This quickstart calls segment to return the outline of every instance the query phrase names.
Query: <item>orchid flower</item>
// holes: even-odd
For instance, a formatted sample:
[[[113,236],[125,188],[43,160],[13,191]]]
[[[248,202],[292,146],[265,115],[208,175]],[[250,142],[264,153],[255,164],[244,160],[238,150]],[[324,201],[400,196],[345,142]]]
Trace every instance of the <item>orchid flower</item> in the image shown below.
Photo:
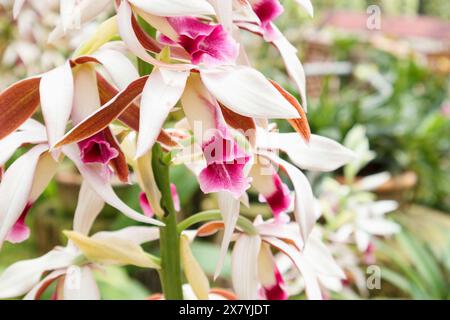
[[[283,300],[286,296],[283,283],[271,252],[267,246],[271,246],[288,257],[303,276],[305,281],[307,294],[310,299],[321,299],[321,292],[318,280],[319,275],[329,275],[343,279],[345,276],[336,264],[328,250],[315,236],[308,238],[308,243],[304,244],[299,234],[297,225],[290,223],[288,219],[282,222],[278,222],[274,220],[263,221],[259,216],[254,223],[257,234],[252,235],[244,233],[238,231],[233,239],[235,243],[232,256],[232,277],[234,289],[239,299],[252,299],[273,297]],[[196,235],[202,237],[212,235],[225,225],[221,222],[211,222],[205,224],[198,229]]]
[[[48,287],[53,283],[58,283],[53,298],[69,300],[76,299],[99,299],[100,295],[92,271],[104,264],[130,264],[154,268],[159,268],[157,261],[143,251],[139,245],[145,242],[152,241],[159,237],[159,229],[154,227],[129,227],[115,232],[101,232],[94,234],[91,239],[87,236],[94,221],[104,206],[104,202],[91,188],[88,183],[84,183],[81,188],[76,211],[74,217],[74,231],[66,233],[70,240],[66,247],[57,247],[39,258],[17,262],[6,269],[0,276],[0,298],[11,298],[25,295],[24,299],[33,299],[39,300]],[[41,280],[43,273],[48,274]]]
[[[399,207],[396,201],[386,200],[376,201],[376,196],[369,191],[376,189],[390,179],[390,175],[385,172],[370,175],[358,180],[355,176],[361,169],[375,157],[375,153],[370,150],[364,127],[356,126],[346,136],[344,143],[355,152],[356,156],[355,160],[344,167],[346,183],[342,184],[330,178],[323,181],[321,195],[321,202],[324,208],[324,213],[334,231],[329,240],[340,242],[354,242],[360,252],[364,253],[365,259],[368,263],[374,260],[374,245],[372,240],[374,236],[390,236],[400,231],[400,226],[396,223],[385,218],[386,214],[395,210]],[[337,220],[342,221],[336,225]]]
[[[294,186],[296,198],[294,213],[299,224],[302,238],[305,242],[316,219],[315,215],[314,198],[309,182],[299,169],[277,156],[273,151],[282,150],[288,154],[295,164],[302,168],[317,171],[331,171],[353,160],[354,156],[352,152],[339,144],[329,139],[310,134],[306,119],[292,121],[298,133],[280,133],[268,132],[252,123],[248,127],[254,126],[253,133],[256,137],[254,142],[253,153],[246,156],[254,158],[251,162],[241,161],[243,172],[248,172],[252,184],[272,209],[273,213],[276,218],[287,211],[291,203],[291,197],[289,189],[282,181],[273,164],[281,166],[288,175]],[[215,277],[220,273],[225,255],[239,214],[240,202],[244,199],[241,194],[244,189],[233,198],[223,192],[219,194],[219,204],[225,223],[225,233],[222,245],[220,258],[217,267]],[[195,155],[195,147],[189,159],[183,160],[186,156],[182,151],[179,162],[192,161],[188,165],[199,178],[200,186],[202,186],[202,174],[205,167],[205,161]],[[298,103],[294,98],[286,93],[282,88],[275,84],[274,85],[295,108],[299,110]],[[208,123],[214,122],[196,109],[191,112],[203,116],[202,124],[208,128]],[[208,98],[194,100],[193,106],[198,106]],[[201,91],[190,99],[197,97],[209,97]],[[189,109],[185,108],[187,117],[189,120]],[[228,180],[225,178],[220,178],[221,183]],[[242,180],[234,178],[234,184]],[[220,191],[231,191],[229,190],[216,190]],[[216,110],[221,110],[216,106]]]

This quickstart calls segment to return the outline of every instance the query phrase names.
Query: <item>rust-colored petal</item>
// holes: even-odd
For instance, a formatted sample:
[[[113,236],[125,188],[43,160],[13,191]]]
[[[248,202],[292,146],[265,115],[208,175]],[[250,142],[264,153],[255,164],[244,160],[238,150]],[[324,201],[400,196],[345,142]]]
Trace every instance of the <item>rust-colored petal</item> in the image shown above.
[[[101,75],[97,72],[97,81],[100,99],[102,105],[105,105],[120,92],[112,85]],[[139,132],[139,107],[135,103],[131,103],[125,110],[122,114],[119,115],[118,119],[132,129]]]
[[[116,139],[109,128],[106,128],[104,131],[106,141],[114,148],[119,152],[118,156],[110,161],[111,164],[120,181],[127,183],[129,182],[129,169],[127,163],[126,158],[119,145]]]
[[[292,127],[293,127],[308,143],[310,139],[311,133],[309,125],[306,114],[297,99],[288,92],[277,83],[273,80],[269,80],[272,84],[283,96],[291,105],[295,107],[301,117],[297,119],[290,119],[288,120]]]
[[[64,136],[61,140],[56,143],[55,147],[59,147],[85,139],[106,128],[109,124],[120,116],[132,102],[135,98],[141,94],[148,76],[144,76],[130,83],[124,90],[119,93],[112,99],[108,103],[104,105],[96,112],[76,126]]]
[[[101,64],[101,63],[99,60],[92,56],[81,56],[74,59],[70,60],[70,63],[72,68],[76,66],[77,65],[88,63],[92,63]]]
[[[135,103],[131,103],[125,110],[118,118],[119,120],[132,129],[139,132],[139,125],[140,109]],[[118,94],[118,90],[99,74],[97,74],[99,94],[102,105],[107,103]],[[173,140],[169,134],[163,130],[162,130],[157,140],[161,143],[165,145],[170,147],[174,147],[179,146],[177,142]]]
[[[140,26],[133,14],[132,19],[132,25],[134,32],[140,43],[145,49],[154,53],[160,53],[163,47],[156,41],[147,34]],[[183,48],[179,47],[172,47],[171,50],[171,54],[173,58],[183,59],[190,60],[190,56]]]
[[[218,232],[219,230],[224,229],[224,223],[221,221],[212,221],[207,223],[206,223],[199,227],[197,231],[197,236],[201,237],[205,237],[210,236]]]
[[[231,127],[237,130],[241,130],[248,140],[253,144],[254,140],[255,140],[256,124],[253,118],[244,116],[237,113],[229,109],[225,106],[219,103],[224,118],[227,124]]]
[[[139,25],[137,20],[133,14],[132,16],[132,26],[135,33],[138,39],[142,45],[145,49],[152,52],[159,53],[161,50],[159,46],[145,33]]]
[[[219,295],[223,297],[228,300],[237,300],[237,296],[234,293],[224,289],[220,288],[213,288],[210,290],[210,294],[214,294]]]
[[[31,117],[38,107],[40,101],[39,86],[41,78],[39,77],[33,77],[18,82],[5,89],[0,95],[0,139],[4,138],[21,126],[25,121]]]

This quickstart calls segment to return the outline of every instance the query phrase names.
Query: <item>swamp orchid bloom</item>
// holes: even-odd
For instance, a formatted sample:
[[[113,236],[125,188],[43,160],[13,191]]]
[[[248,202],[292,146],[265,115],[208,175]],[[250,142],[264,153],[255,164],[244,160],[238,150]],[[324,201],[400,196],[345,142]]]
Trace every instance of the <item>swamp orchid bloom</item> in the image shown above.
[[[349,185],[343,184],[333,179],[325,179],[322,185],[321,202],[327,210],[329,219],[341,219],[342,222],[338,224],[338,228],[330,236],[330,240],[341,243],[355,242],[360,252],[368,254],[368,258],[372,258],[372,249],[373,238],[377,236],[384,237],[390,236],[400,231],[400,226],[396,223],[386,218],[386,214],[394,211],[398,209],[398,202],[390,200],[383,200],[375,201],[373,195],[367,191],[373,190],[382,185],[391,178],[388,173],[383,172],[377,174],[371,175],[355,181]]]
[[[341,226],[332,237],[332,241],[347,242],[353,238],[359,251],[366,254],[370,254],[372,243],[371,239],[375,236],[387,237],[399,232],[401,228],[398,224],[385,218],[385,215],[390,212],[395,211],[398,207],[397,201],[385,200],[350,205],[348,210],[354,214],[354,220]]]
[[[135,265],[152,268],[160,268],[149,255],[143,252],[140,244],[159,239],[159,229],[154,227],[130,227],[114,232],[101,232],[94,234],[90,239],[87,235],[94,221],[104,206],[104,202],[90,187],[87,183],[83,183],[81,188],[76,211],[74,217],[74,231],[66,233],[70,239],[67,247],[57,247],[39,258],[17,262],[6,269],[0,276],[0,298],[13,298],[25,295],[24,299],[39,300],[50,285],[54,282],[58,283],[57,288],[53,295],[54,298],[67,300],[76,299],[95,300],[100,298],[99,291],[93,276],[93,272],[97,263],[104,264]],[[41,280],[43,273],[48,274]]]
[[[298,232],[293,225],[289,225],[286,223],[278,223],[273,220],[269,220],[264,223],[259,216],[255,221],[256,234],[248,234],[237,231],[233,238],[235,245],[233,249],[232,260],[232,277],[234,289],[239,299],[257,299],[259,295],[259,290],[264,286],[270,289],[277,284],[283,286],[275,278],[275,265],[270,253],[265,249],[264,244],[268,245],[283,252],[294,259],[300,254],[303,247],[303,242]],[[209,236],[215,233],[220,229],[226,226],[223,222],[211,222],[205,224],[198,229],[196,235],[200,237]]]
[[[328,248],[322,240],[322,237],[319,229],[315,229],[307,241],[300,255],[290,251],[293,254],[289,255],[280,248],[280,252],[279,257],[275,260],[284,276],[291,268],[300,273],[303,282],[301,287],[305,289],[306,293],[308,299],[316,300],[327,299],[327,294],[325,289],[329,289],[333,291],[340,291],[342,281],[347,278],[339,265],[335,260]],[[289,287],[285,285],[284,287],[286,291]],[[276,292],[279,290],[275,287]],[[289,249],[285,246],[285,250]]]
[[[21,156],[9,166],[4,174],[0,183],[0,248],[5,240],[14,243],[22,242],[29,237],[29,229],[25,224],[25,220],[33,204],[41,195],[56,172],[58,164],[48,152],[48,146],[46,143],[46,134],[44,126],[33,120],[28,120],[15,132],[0,141],[0,146],[2,149],[2,163],[6,162],[22,144],[30,143],[37,144]]]
[[[200,187],[204,193],[226,191],[230,193],[238,200],[249,186],[249,182],[245,170],[246,166],[250,160],[250,156],[238,144],[232,135],[225,121],[220,107],[217,101],[208,91],[198,75],[192,74],[188,81],[186,89],[181,99],[182,104],[188,121],[194,133],[195,142],[200,144],[206,161],[206,166],[201,171],[198,176]]]

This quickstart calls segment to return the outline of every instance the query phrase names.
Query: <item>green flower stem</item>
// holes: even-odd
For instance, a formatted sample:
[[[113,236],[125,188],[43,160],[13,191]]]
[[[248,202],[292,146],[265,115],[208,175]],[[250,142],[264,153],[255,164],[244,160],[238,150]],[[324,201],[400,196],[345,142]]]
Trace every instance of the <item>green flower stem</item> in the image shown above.
[[[198,223],[202,222],[218,220],[222,221],[222,216],[219,210],[210,210],[208,211],[200,212],[189,217],[178,224],[177,229],[179,234],[191,226]],[[245,217],[239,216],[237,224],[244,232],[250,235],[254,235],[258,234],[256,229],[250,220],[246,219]]]
[[[174,207],[171,190],[169,174],[169,170],[171,158],[169,154],[165,154],[159,144],[155,144],[152,150],[152,166],[156,183],[161,193],[161,207],[164,212],[164,216],[162,220],[166,225],[160,228],[160,241],[161,263],[160,277],[164,295],[167,300],[183,300],[180,253],[180,237],[177,228],[176,211]]]

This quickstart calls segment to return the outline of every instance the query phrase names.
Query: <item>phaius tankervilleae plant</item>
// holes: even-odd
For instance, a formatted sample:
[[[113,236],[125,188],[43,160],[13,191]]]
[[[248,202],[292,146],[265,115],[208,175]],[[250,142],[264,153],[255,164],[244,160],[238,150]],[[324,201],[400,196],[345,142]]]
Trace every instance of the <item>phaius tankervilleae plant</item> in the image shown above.
[[[101,265],[132,265],[159,270],[163,292],[158,298],[173,299],[194,298],[284,299],[288,297],[274,254],[278,252],[288,257],[303,277],[308,299],[323,298],[320,282],[322,275],[342,280],[346,277],[318,235],[310,236],[321,211],[306,177],[300,169],[316,171],[333,171],[356,157],[352,151],[327,138],[311,134],[306,115],[305,75],[295,49],[275,26],[274,21],[284,10],[279,0],[80,0],[61,0],[61,18],[51,35],[51,41],[97,17],[109,5],[114,5],[116,14],[100,25],[95,33],[78,48],[67,62],[49,72],[19,81],[2,92],[0,98],[0,165],[4,165],[19,148],[23,154],[5,169],[0,183],[0,248],[4,241],[18,243],[27,239],[31,231],[26,224],[26,217],[65,159],[74,164],[83,180],[74,217],[73,230],[63,232],[70,240],[65,248],[56,248],[40,258],[18,262],[6,269],[0,277],[0,298],[21,297],[39,299],[50,283],[57,282],[54,294],[55,299],[100,298],[91,270]],[[301,97],[300,103],[278,84],[253,68],[240,37],[243,32],[254,33],[278,49],[291,79],[296,84]],[[218,209],[194,214],[177,224],[178,194],[168,175],[172,163],[185,164],[196,176],[201,189],[206,194],[216,193],[218,197]],[[222,228],[224,232],[215,277],[219,276],[229,247],[232,242],[232,291],[210,289],[210,282],[190,250],[190,244],[195,238],[213,234]],[[89,235],[90,228],[106,203],[137,222],[154,226],[137,226],[117,231],[107,231]],[[274,216],[265,221],[259,216],[253,222],[240,215],[240,205],[250,205],[247,193],[251,185],[259,192],[261,200],[269,206]],[[138,184],[142,191],[140,201],[143,213],[133,210],[117,196],[112,187],[112,180],[128,184]],[[279,133],[270,119],[285,119],[295,128],[295,133]],[[160,241],[160,258],[145,252],[140,245],[150,241]],[[169,128],[164,124],[174,108],[183,110],[184,118]],[[312,15],[312,6],[308,0],[296,1]],[[16,1],[14,11],[17,16],[26,1]],[[293,190],[281,179],[287,177]],[[133,57],[138,57],[136,68]],[[40,111],[41,117],[32,117]]]

